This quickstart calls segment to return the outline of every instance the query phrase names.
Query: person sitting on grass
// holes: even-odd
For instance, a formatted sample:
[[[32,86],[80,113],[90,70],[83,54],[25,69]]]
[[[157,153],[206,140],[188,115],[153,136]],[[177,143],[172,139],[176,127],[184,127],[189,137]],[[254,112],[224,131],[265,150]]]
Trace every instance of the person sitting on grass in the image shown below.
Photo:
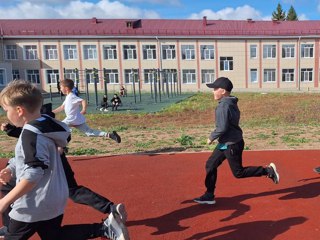
[[[121,138],[115,130],[111,133],[92,129],[86,124],[86,120],[85,116],[87,108],[87,104],[86,100],[76,96],[72,91],[74,84],[73,80],[69,79],[64,79],[66,80],[61,80],[60,84],[61,86],[61,90],[66,96],[65,100],[62,105],[58,107],[51,112],[58,113],[64,110],[66,115],[65,119],[62,122],[66,123],[69,127],[74,127],[83,132],[88,136],[97,137],[105,137],[110,138],[119,143],[121,142]],[[80,105],[82,106],[82,110],[80,112]]]
[[[113,95],[115,96],[111,99],[112,107],[112,111],[116,110],[119,108],[117,107],[121,105],[121,101],[120,97],[116,94]]]
[[[101,102],[101,106],[100,111],[104,111],[106,112],[109,110],[107,108],[109,107],[108,100],[108,98],[106,94],[105,94],[102,99]]]

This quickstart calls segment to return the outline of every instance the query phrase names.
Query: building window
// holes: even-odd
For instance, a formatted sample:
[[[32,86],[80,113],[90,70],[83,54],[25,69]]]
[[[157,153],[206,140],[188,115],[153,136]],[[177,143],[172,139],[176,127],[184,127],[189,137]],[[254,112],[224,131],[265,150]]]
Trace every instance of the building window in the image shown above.
[[[157,70],[153,69],[144,69],[144,83],[147,84],[154,83],[155,80],[157,76]]]
[[[43,57],[47,60],[56,60],[58,59],[58,55],[57,46],[55,45],[45,45],[44,48],[44,54],[46,55]]]
[[[0,85],[5,85],[6,82],[6,78],[5,69],[0,69]]]
[[[275,73],[276,73],[275,69],[265,69],[264,72],[264,76],[263,81],[266,82],[274,82],[276,81],[275,77]]]
[[[26,45],[28,46],[24,46],[24,59],[27,60],[36,60],[37,58],[37,46],[35,45]]]
[[[287,45],[283,45],[282,48],[282,58],[294,58],[295,56],[295,45],[293,44],[289,44]]]
[[[77,46],[75,45],[65,45],[63,46],[64,54],[64,59],[67,60],[77,60],[78,58]]]
[[[59,80],[59,70],[51,69],[50,69],[46,71],[47,79],[47,83],[50,84],[57,84]]]
[[[186,70],[182,70],[183,83],[186,84],[196,83],[196,71],[193,69],[184,69]]]
[[[129,60],[137,59],[136,48],[136,46],[134,45],[124,45],[123,48],[124,59]]]
[[[106,69],[104,73],[105,74],[104,78],[105,77],[107,83],[114,84],[118,84],[119,82],[119,77],[118,70],[116,69]]]
[[[93,69],[86,69],[85,74],[85,78],[87,83],[92,84],[94,84],[96,80],[96,83],[100,83],[99,82],[99,76],[97,72],[96,71],[95,73]]]
[[[195,59],[195,49],[194,45],[182,45],[181,48],[182,59],[187,60],[191,60]]]
[[[252,59],[257,58],[257,45],[250,45],[250,58]]]
[[[294,69],[282,69],[282,82],[293,82],[294,80]]]
[[[6,45],[5,48],[5,56],[6,60],[16,60],[18,59],[17,54],[17,46],[15,45]]]
[[[19,80],[20,79],[20,75],[19,70],[12,70],[12,79],[15,80]]]
[[[163,69],[164,75],[164,82],[167,82],[168,80],[168,84],[173,84],[177,82],[177,70],[175,69]]]
[[[257,69],[250,69],[250,82],[253,83],[257,83],[258,81],[258,76]]]
[[[224,71],[228,71],[233,70],[233,57],[220,57],[220,70]]]
[[[40,84],[40,77],[39,70],[28,70],[26,71],[27,79],[27,80],[34,84]]]
[[[301,54],[302,58],[312,58],[313,56],[313,44],[301,44]]]
[[[276,45],[264,45],[263,48],[263,58],[267,59],[270,58],[276,58]]]
[[[214,58],[214,46],[212,45],[202,45],[200,46],[201,52],[201,59],[206,60],[213,60]]]
[[[176,59],[176,54],[175,45],[162,45],[162,59],[167,60],[171,60]]]
[[[111,60],[117,59],[117,54],[116,45],[104,45],[103,48],[103,55],[104,59]]]
[[[125,83],[133,83],[134,80],[136,82],[138,78],[138,70],[136,69],[126,69],[124,70],[125,76]]]
[[[143,59],[147,60],[151,60],[156,59],[156,46],[154,45],[144,45],[142,46],[143,52]]]
[[[313,69],[311,68],[302,68],[301,71],[301,82],[312,82],[313,80]]]
[[[97,58],[97,50],[96,45],[84,45],[83,48],[83,56],[85,60],[96,60]]]
[[[70,79],[74,81],[75,82],[79,79],[79,75],[78,71],[77,71],[74,69],[65,69],[64,72],[64,78],[66,79]]]
[[[202,83],[212,83],[214,80],[214,70],[210,69],[202,69],[201,71],[201,75]]]

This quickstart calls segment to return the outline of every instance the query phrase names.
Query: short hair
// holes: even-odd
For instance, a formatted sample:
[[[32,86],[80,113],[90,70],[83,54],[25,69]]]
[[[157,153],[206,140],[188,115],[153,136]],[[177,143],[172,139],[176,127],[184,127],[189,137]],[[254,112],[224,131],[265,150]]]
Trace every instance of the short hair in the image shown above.
[[[66,87],[70,90],[72,90],[74,87],[74,81],[70,79],[63,79],[65,80],[61,80],[60,83],[62,86]]]
[[[30,82],[25,80],[13,80],[1,91],[0,96],[0,105],[4,105],[3,104],[14,107],[17,106],[23,106],[28,112],[33,113],[40,109],[43,103],[43,99],[41,91],[34,85]]]

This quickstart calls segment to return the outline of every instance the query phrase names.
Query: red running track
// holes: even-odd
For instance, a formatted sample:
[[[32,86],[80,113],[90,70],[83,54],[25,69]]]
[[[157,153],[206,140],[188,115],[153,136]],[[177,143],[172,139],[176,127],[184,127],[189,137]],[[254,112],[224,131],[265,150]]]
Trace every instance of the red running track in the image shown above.
[[[319,240],[320,184],[320,175],[313,172],[313,168],[320,165],[319,150],[299,151],[244,151],[244,165],[266,165],[274,161],[280,173],[280,182],[277,186],[269,179],[265,177],[238,179],[234,178],[226,160],[219,169],[215,205],[198,205],[191,200],[204,192],[205,161],[211,153],[135,155],[129,155],[69,158],[79,184],[84,185],[116,202],[122,202],[126,205],[129,217],[127,223],[130,234],[132,240],[261,240]],[[66,210],[64,224],[98,222],[105,216],[87,206],[79,205],[69,202]]]

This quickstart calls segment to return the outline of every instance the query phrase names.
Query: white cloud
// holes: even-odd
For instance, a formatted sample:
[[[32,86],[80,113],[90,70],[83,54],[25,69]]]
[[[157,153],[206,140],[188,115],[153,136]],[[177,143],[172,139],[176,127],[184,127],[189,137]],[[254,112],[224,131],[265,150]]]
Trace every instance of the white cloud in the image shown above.
[[[52,18],[90,18],[94,17],[101,18],[160,18],[159,14],[155,11],[136,8],[127,6],[123,4],[118,1],[102,0],[96,3],[85,1],[79,1],[81,0],[74,1],[60,0],[60,2],[69,2],[65,5],[52,5],[45,3],[35,3],[39,0],[28,0],[20,3],[14,6],[4,7],[0,7],[0,18],[4,19],[29,19]]]
[[[182,4],[180,0],[123,0],[124,2],[137,3],[149,3],[153,4],[168,5],[178,6],[182,6]]]
[[[193,19],[200,19],[204,17],[202,16],[207,16],[208,19],[217,20],[219,19],[224,20],[243,20],[251,18],[252,19],[257,20],[261,20],[268,16],[262,17],[261,12],[255,9],[248,5],[245,5],[240,7],[234,8],[228,7],[223,9],[216,12],[212,11],[211,9],[207,9],[203,10],[199,13],[194,13],[188,18]],[[269,20],[271,19],[269,16]]]

